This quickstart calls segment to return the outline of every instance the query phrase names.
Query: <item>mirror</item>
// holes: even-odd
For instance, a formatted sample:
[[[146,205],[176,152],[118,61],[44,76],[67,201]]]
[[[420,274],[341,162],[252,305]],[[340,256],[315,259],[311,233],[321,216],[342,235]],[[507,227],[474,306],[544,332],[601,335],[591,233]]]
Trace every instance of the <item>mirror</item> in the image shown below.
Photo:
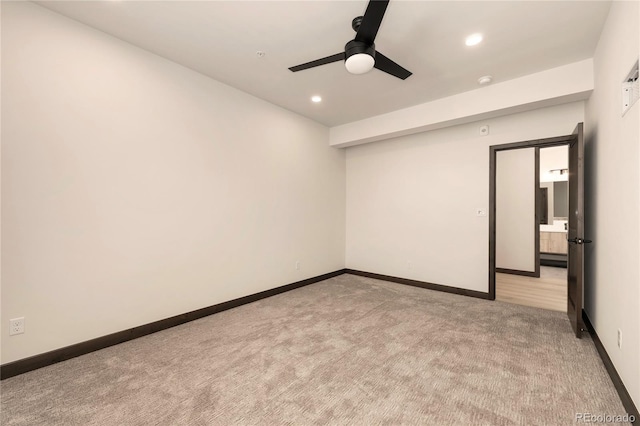
[[[539,194],[540,200],[540,224],[553,224],[553,221],[563,220],[567,220],[568,214],[568,181],[557,181],[555,182],[540,182]]]
[[[553,195],[554,199],[553,206],[553,216],[554,220],[566,220],[568,217],[568,181],[557,181],[553,183]]]

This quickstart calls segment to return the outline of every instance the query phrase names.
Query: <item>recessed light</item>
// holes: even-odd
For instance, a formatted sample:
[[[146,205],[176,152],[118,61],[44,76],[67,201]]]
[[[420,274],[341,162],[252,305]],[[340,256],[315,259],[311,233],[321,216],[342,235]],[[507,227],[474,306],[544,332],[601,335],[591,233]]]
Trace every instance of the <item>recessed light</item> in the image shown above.
[[[479,33],[476,33],[469,36],[465,39],[465,44],[468,46],[473,46],[479,44],[483,39],[483,35]]]
[[[316,95],[311,97],[311,101],[315,103],[318,103],[322,101],[322,98],[320,96]]]
[[[478,79],[478,84],[481,85],[486,85],[492,82],[492,76],[488,75],[484,76],[483,76]]]

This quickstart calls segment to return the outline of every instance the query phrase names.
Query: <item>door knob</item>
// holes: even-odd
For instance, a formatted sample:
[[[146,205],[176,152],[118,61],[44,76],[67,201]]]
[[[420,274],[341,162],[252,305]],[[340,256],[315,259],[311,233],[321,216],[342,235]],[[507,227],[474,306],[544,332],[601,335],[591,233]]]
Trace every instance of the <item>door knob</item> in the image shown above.
[[[585,244],[592,243],[592,240],[585,239],[581,238],[574,238],[570,239],[568,239],[566,240],[570,243],[577,244]]]

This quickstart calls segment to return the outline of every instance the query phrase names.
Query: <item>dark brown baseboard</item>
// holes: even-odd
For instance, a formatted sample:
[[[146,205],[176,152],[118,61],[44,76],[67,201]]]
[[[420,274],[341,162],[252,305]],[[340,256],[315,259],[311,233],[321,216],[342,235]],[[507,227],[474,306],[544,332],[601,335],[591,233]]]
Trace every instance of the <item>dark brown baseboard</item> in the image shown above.
[[[491,299],[488,293],[437,284],[373,273],[349,269],[342,269],[257,293],[190,312],[111,334],[6,364],[0,366],[0,376],[2,380],[76,357],[163,330],[233,308],[315,283],[347,273],[406,285],[483,299]],[[606,369],[612,381],[627,412],[635,417],[635,425],[640,424],[640,414],[624,385],[585,311],[583,309],[583,319]]]
[[[432,290],[484,299],[491,299],[490,294],[466,289],[373,273],[349,269],[342,269],[336,271],[246,296],[179,315],[93,339],[5,364],[0,366],[0,379],[5,379],[112,346],[214,314],[295,289],[347,273]]]
[[[562,261],[550,259],[541,259],[540,262],[541,266],[547,266],[561,268],[567,269],[568,265],[567,266],[567,261]]]
[[[373,273],[349,269],[345,269],[345,273],[367,277],[391,282],[418,287],[422,288],[450,293],[484,299],[490,300],[490,295],[487,293],[471,290],[420,281],[408,279]]]
[[[534,272],[517,270],[502,268],[495,268],[495,272],[516,275],[540,278],[540,274],[538,270],[538,272]]]
[[[611,379],[625,409],[629,415],[633,415],[636,420],[632,423],[636,425],[640,424],[640,414],[632,399],[622,381],[596,332],[585,311],[583,309],[582,314],[584,323],[586,326],[607,371]]]
[[[328,279],[345,273],[344,269],[310,278],[250,295],[161,320],[107,335],[30,357],[5,364],[0,366],[0,379],[5,379],[57,363],[144,336],[233,308]]]

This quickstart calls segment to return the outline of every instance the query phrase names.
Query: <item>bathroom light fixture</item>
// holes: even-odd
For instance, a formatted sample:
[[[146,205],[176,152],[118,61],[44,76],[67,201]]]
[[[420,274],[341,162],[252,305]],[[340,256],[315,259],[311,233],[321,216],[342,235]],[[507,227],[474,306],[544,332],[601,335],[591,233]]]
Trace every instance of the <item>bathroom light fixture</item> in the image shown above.
[[[548,171],[552,174],[556,174],[563,175],[568,173],[568,169],[567,168],[564,168],[560,169],[552,169]]]

